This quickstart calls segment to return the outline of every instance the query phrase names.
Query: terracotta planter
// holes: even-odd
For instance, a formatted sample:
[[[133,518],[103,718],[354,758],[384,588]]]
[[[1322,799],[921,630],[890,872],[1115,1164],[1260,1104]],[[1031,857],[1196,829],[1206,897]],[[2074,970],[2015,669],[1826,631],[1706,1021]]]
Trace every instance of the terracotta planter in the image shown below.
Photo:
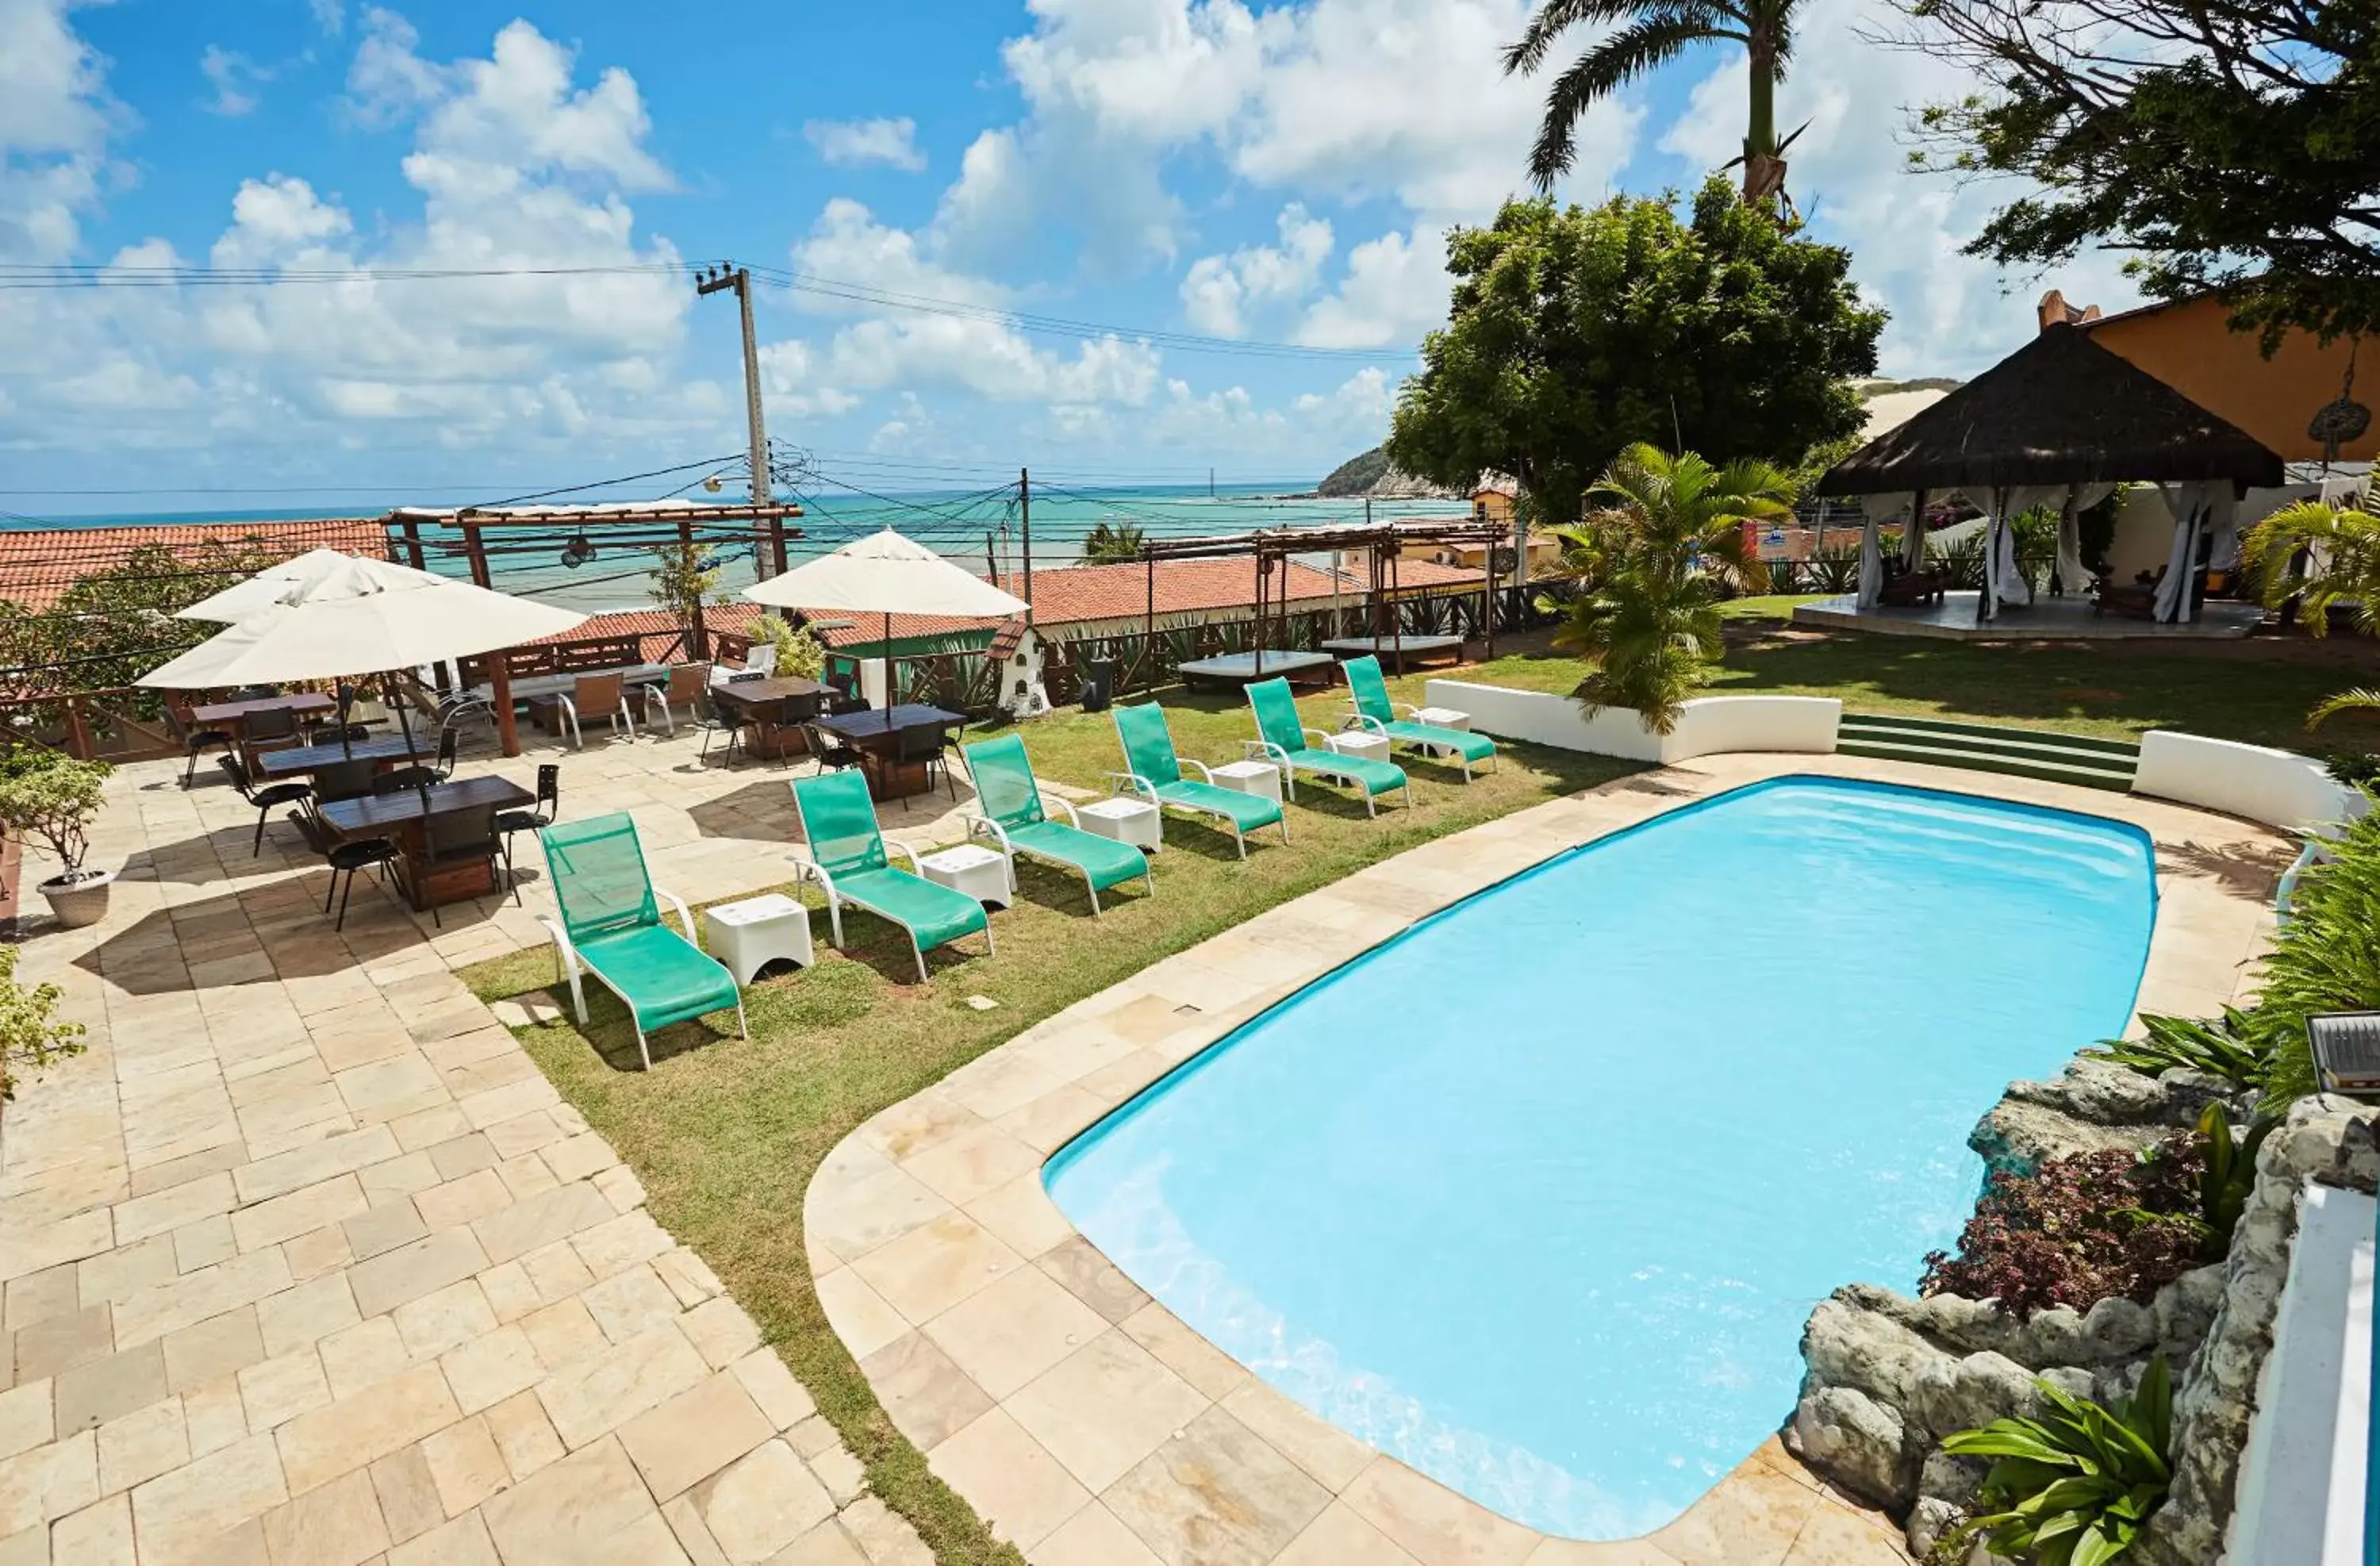
[[[106,912],[115,872],[83,870],[70,878],[64,876],[41,882],[39,886],[60,927],[70,929],[84,927],[101,920]]]

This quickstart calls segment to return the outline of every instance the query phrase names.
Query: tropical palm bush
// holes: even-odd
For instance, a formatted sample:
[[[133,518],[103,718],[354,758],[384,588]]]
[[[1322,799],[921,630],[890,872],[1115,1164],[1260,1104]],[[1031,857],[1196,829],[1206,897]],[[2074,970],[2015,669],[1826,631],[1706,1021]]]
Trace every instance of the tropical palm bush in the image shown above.
[[[2327,636],[2332,610],[2351,605],[2354,628],[2365,635],[2380,635],[2380,516],[2308,500],[2276,512],[2254,526],[2242,542],[2243,564],[2257,583],[2265,606],[2277,609],[2294,598],[2310,636]],[[2380,690],[2359,686],[2330,697],[2308,712],[2306,726],[2312,730],[2340,711],[2380,710]]]
[[[1961,1543],[1980,1531],[1992,1555],[2043,1566],[2098,1566],[2128,1551],[2151,1516],[2166,1499],[2170,1486],[2171,1388],[2166,1365],[2160,1356],[2151,1360],[2133,1396],[2111,1408],[2068,1393],[2044,1380],[2035,1383],[2044,1405],[2038,1417],[2009,1417],[1945,1438],[1946,1453],[1994,1459],[1977,1499],[1987,1511],[1973,1519],[1960,1534]]]
[[[1082,561],[1087,564],[1129,563],[1137,560],[1145,540],[1145,530],[1132,523],[1100,520],[1086,534],[1082,546]]]
[[[1591,716],[1610,706],[1634,710],[1656,734],[1672,731],[1684,703],[1711,681],[1709,665],[1724,653],[1718,604],[1731,590],[1765,591],[1767,575],[1746,542],[1744,523],[1784,516],[1791,499],[1791,480],[1766,462],[1740,461],[1718,468],[1693,452],[1673,455],[1642,442],[1623,449],[1587,496],[1605,503],[1575,526],[1556,529],[1578,585],[1554,644],[1585,659],[1591,667],[1573,692]]]
[[[2277,1113],[2291,1101],[2316,1090],[2316,1075],[2304,1029],[2310,1015],[2335,1011],[2380,1009],[2380,942],[2372,938],[2380,926],[2380,813],[2356,820],[2330,846],[2330,859],[2306,868],[2291,900],[2289,917],[2277,931],[2264,965],[2264,980],[2254,1006],[2242,1015],[2241,1031],[2249,1042],[2270,1054],[2264,1105]]]

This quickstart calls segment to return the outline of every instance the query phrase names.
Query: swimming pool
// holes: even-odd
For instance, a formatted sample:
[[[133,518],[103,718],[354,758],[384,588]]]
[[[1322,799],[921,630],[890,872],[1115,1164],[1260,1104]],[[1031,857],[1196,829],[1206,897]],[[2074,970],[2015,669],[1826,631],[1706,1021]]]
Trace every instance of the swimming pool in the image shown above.
[[[1061,1209],[1137,1282],[1276,1388],[1363,1439],[1520,1523],[1575,1538],[1626,1538],[1667,1524],[1789,1415],[1801,1373],[1798,1333],[1817,1299],[1851,1280],[1911,1287],[1927,1252],[1955,1238],[1981,1176],[1963,1138],[2010,1078],[2055,1071],[2075,1048],[2125,1026],[2155,912],[2151,842],[2137,828],[1961,795],[1791,777],[1705,801],[1559,857],[1448,909],[1259,1016],[1064,1147],[1044,1176]]]

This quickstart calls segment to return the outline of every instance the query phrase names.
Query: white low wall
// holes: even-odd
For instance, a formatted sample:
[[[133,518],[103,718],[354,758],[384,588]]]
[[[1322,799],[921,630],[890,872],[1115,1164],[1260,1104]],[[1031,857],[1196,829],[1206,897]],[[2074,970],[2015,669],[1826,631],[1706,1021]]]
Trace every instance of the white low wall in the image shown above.
[[[2359,792],[2332,780],[2320,763],[2292,752],[2167,731],[2151,731],[2143,735],[2132,792],[2203,807],[2291,831],[2352,819],[2368,807],[2369,801]]]
[[[1430,679],[1426,687],[1427,704],[1468,712],[1475,732],[1567,749],[1665,764],[1704,755],[1736,751],[1830,753],[1835,749],[1841,704],[1834,698],[1773,696],[1723,696],[1690,699],[1670,734],[1650,734],[1633,710],[1609,708],[1589,720],[1572,697],[1446,679]]]

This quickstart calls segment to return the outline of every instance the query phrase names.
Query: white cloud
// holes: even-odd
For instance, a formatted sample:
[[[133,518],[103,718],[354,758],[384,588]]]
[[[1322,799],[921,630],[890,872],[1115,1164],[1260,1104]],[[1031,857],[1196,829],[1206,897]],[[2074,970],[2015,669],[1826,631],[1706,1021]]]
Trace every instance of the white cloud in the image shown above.
[[[69,258],[79,235],[81,215],[98,200],[108,135],[124,114],[103,89],[104,60],[73,31],[67,18],[68,0],[0,0],[0,260],[53,262]]]
[[[1815,0],[1797,22],[1804,42],[1779,94],[1778,115],[1788,127],[1809,120],[1809,127],[1790,151],[1788,188],[1819,236],[1852,249],[1852,278],[1893,313],[1879,347],[1885,374],[1973,374],[2018,346],[2035,330],[2033,301],[2053,284],[2075,301],[2119,309],[2139,297],[2113,255],[2091,252],[2049,278],[2012,276],[1957,251],[2020,187],[2007,181],[1962,184],[1906,169],[1908,115],[1926,103],[1957,99],[1974,90],[1973,78],[1939,55],[1877,47],[1856,34],[1890,30],[1906,20],[1882,0]],[[1739,54],[1695,86],[1685,112],[1663,132],[1658,145],[1701,167],[1716,167],[1740,152],[1746,71]]]
[[[346,20],[344,0],[309,0],[310,9],[317,27],[326,35],[335,37],[343,33]]]
[[[200,69],[214,91],[214,100],[203,105],[210,113],[227,117],[242,116],[253,112],[260,103],[257,88],[273,79],[274,71],[240,54],[210,42],[200,55]]]
[[[1285,205],[1277,219],[1280,245],[1241,247],[1230,254],[1203,257],[1185,274],[1180,289],[1186,317],[1202,331],[1226,337],[1245,334],[1248,310],[1302,299],[1314,289],[1334,245],[1330,223],[1309,215],[1302,203]]]
[[[1296,333],[1295,341],[1311,346],[1332,348],[1408,346],[1417,343],[1425,333],[1446,322],[1451,283],[1444,266],[1446,229],[1423,223],[1407,234],[1392,231],[1355,247],[1349,254],[1346,273],[1335,291],[1314,304]]]
[[[916,122],[908,116],[847,121],[808,121],[803,134],[826,164],[849,167],[882,164],[912,172],[923,170],[927,160],[915,142]]]
[[[860,280],[886,293],[939,300],[961,307],[960,312],[887,310],[847,304],[817,304],[814,308],[865,317],[839,329],[814,364],[823,383],[846,389],[958,388],[997,401],[1042,401],[1053,404],[1145,403],[1158,386],[1159,355],[1148,344],[1109,335],[1076,345],[1072,358],[1039,346],[996,313],[1008,306],[1007,291],[987,280],[945,267],[923,255],[915,234],[879,223],[865,206],[845,198],[830,201],[808,237],[793,252],[796,269],[823,276]],[[813,366],[812,351],[805,345],[799,363],[806,371]]]

